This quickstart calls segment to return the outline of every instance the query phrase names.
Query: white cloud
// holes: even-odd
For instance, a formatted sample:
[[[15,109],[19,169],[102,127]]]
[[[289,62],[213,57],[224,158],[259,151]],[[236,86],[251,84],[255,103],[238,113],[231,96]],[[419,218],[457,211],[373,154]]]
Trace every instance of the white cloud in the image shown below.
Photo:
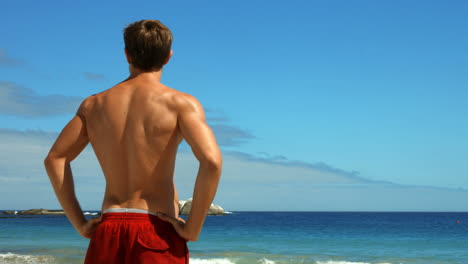
[[[0,66],[6,66],[10,67],[22,65],[26,64],[23,60],[12,57],[8,55],[4,49],[0,49]]]
[[[97,80],[97,81],[101,80],[105,80],[107,79],[104,75],[96,73],[88,72],[84,72],[83,75],[85,79],[90,80]]]
[[[228,210],[312,210],[383,211],[387,210],[436,211],[454,211],[467,210],[468,191],[455,189],[400,185],[392,183],[371,181],[359,177],[356,173],[338,169],[322,163],[313,164],[272,157],[256,156],[240,152],[228,152],[223,153],[224,161],[223,174],[215,201]],[[23,131],[0,129],[0,190],[3,198],[0,202],[0,208],[19,209],[40,207],[57,208],[58,206],[47,176],[43,168],[42,162],[57,134],[37,131]],[[104,180],[98,164],[91,149],[87,147],[72,165],[76,187],[77,195],[83,207],[87,209],[99,209],[104,189]],[[194,182],[198,169],[198,163],[190,151],[180,151],[176,163],[176,183],[182,200],[192,196]]]
[[[84,98],[76,96],[52,95],[40,95],[30,88],[23,87],[11,82],[0,81],[0,114],[19,116],[29,118],[35,118],[47,116],[54,116],[76,112],[79,105]]]
[[[23,87],[11,82],[0,81],[0,115],[6,115],[33,118],[47,117],[73,113],[75,113],[84,98],[76,96],[54,95],[40,95],[30,88]],[[206,109],[207,115],[207,121],[215,134],[219,145],[224,146],[239,146],[247,142],[256,138],[251,132],[228,123],[229,120],[224,113],[219,110],[213,110],[209,108]],[[86,78],[95,80],[105,78],[104,76],[92,73],[84,73]]]

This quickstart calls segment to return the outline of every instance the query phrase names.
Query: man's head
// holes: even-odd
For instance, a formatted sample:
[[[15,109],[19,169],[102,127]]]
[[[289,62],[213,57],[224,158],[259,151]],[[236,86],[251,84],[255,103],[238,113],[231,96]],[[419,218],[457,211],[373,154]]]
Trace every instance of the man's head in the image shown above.
[[[172,34],[170,30],[158,20],[141,20],[128,25],[124,30],[124,39],[127,58],[132,66],[143,71],[158,71],[167,63],[171,55]]]

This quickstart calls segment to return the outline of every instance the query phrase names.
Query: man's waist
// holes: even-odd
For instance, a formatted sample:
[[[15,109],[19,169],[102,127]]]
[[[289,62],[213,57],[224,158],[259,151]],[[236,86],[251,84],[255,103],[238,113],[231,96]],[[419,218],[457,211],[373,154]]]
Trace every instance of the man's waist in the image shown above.
[[[110,208],[103,211],[102,214],[109,213],[140,213],[153,215],[158,216],[158,213],[156,212],[151,212],[147,210],[135,208]]]

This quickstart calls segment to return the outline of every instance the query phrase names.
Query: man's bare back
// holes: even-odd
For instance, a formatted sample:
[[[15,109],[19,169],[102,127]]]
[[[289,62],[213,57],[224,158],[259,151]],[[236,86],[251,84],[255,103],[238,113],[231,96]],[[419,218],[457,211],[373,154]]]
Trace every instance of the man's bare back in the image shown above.
[[[125,81],[108,90],[88,98],[81,107],[79,112],[86,121],[88,137],[102,168],[106,181],[106,189],[102,207],[102,211],[111,208],[137,208],[155,212],[163,212],[173,217],[178,218],[178,198],[173,179],[175,162],[178,146],[183,137],[178,124],[178,115],[182,106],[180,101],[185,100],[190,103],[187,95],[163,85],[157,81],[149,74],[143,74]]]

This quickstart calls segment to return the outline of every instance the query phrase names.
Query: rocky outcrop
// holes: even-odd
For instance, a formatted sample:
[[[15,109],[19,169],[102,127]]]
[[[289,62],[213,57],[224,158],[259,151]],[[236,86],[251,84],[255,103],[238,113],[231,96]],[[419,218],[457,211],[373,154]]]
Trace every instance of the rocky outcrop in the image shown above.
[[[3,214],[10,215],[65,215],[65,214],[63,210],[52,210],[44,209],[40,208],[42,209],[33,209],[21,211],[4,211]]]
[[[192,205],[192,198],[191,198],[186,201],[182,201],[183,203],[182,207],[179,207],[179,214],[182,215],[188,215],[191,209]]]
[[[212,204],[210,207],[208,214],[213,215],[222,215],[227,214],[223,208],[221,206]]]
[[[7,210],[3,212],[3,214],[8,215],[15,215],[19,212],[17,211]]]
[[[183,207],[185,205],[186,201],[182,200],[179,200],[179,208],[178,206],[179,210],[179,214],[180,212],[180,211]]]
[[[192,205],[192,198],[191,198],[186,201],[179,201],[179,214],[182,215],[188,215],[190,212]],[[222,207],[218,205],[211,204],[207,214],[210,215],[222,215],[226,214],[226,213]]]

